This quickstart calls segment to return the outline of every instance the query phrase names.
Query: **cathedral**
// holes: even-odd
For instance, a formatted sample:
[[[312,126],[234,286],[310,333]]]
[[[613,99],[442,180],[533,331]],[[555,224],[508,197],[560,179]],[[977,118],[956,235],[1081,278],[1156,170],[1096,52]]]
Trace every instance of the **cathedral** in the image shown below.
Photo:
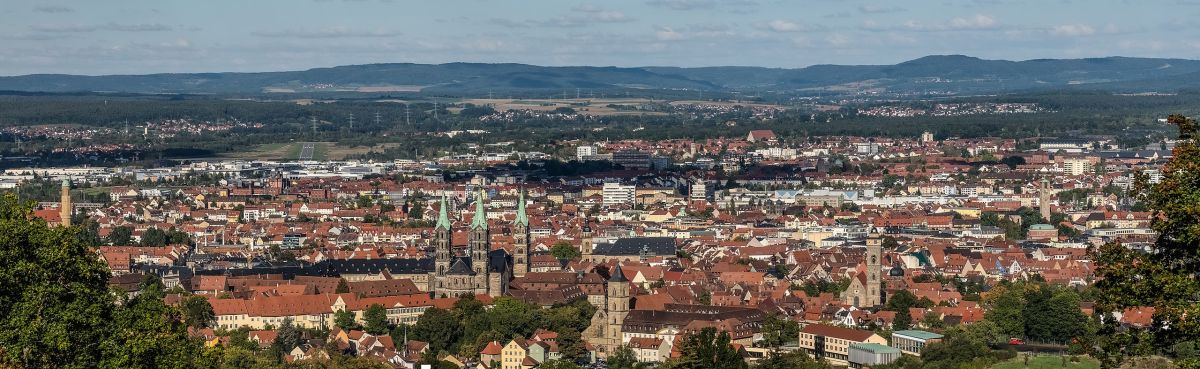
[[[514,252],[510,254],[502,249],[492,250],[490,239],[491,235],[484,204],[485,195],[481,189],[475,200],[475,212],[468,229],[468,238],[466,247],[461,256],[456,253],[452,244],[453,232],[445,196],[441,200],[438,218],[435,226],[433,243],[435,247],[434,263],[435,267],[429,279],[431,285],[429,290],[434,292],[435,297],[484,294],[494,297],[503,296],[507,291],[511,277],[524,275],[529,269],[529,222],[525,210],[524,193],[520,196],[516,218],[511,227],[514,239]]]

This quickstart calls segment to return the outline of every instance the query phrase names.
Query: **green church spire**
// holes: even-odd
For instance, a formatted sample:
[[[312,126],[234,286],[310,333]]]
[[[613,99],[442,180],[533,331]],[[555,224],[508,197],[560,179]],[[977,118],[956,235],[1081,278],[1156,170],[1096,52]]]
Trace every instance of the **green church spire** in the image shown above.
[[[522,225],[527,227],[529,225],[529,221],[528,217],[526,213],[526,207],[525,194],[522,189],[519,196],[517,211],[515,222],[517,224]]]
[[[448,209],[446,196],[443,194],[440,202],[439,213],[435,229],[443,229],[450,230],[451,224],[448,215]]]
[[[476,210],[470,226],[471,229],[487,229],[488,226],[483,202],[486,196],[483,189],[480,188],[476,203]]]

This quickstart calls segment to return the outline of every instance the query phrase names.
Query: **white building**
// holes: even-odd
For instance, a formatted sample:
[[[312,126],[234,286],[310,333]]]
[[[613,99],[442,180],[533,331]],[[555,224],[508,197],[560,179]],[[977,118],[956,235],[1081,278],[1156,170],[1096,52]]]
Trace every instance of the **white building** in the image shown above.
[[[578,161],[584,161],[588,157],[593,156],[597,154],[597,149],[595,146],[585,145],[583,146],[578,146],[576,150],[576,156]]]
[[[1086,158],[1079,157],[1077,158],[1064,158],[1063,163],[1063,173],[1073,176],[1077,176],[1093,172],[1091,161]]]
[[[615,182],[608,182],[603,185],[602,190],[603,203],[606,205],[629,204],[633,204],[636,191],[636,185],[625,185]]]

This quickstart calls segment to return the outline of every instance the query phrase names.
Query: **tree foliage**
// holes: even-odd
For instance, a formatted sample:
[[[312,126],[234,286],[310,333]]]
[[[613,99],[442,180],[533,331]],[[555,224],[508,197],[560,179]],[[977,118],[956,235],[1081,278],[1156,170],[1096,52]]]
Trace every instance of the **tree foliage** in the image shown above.
[[[745,369],[749,366],[734,347],[730,345],[731,341],[728,332],[718,332],[715,328],[707,327],[698,332],[687,334],[682,340],[680,344],[681,357],[669,361],[663,366],[675,369]]]
[[[373,335],[379,335],[386,334],[389,330],[389,323],[387,319],[387,312],[385,306],[378,304],[371,304],[364,312],[364,327],[367,332]]]
[[[1098,294],[1095,312],[1103,318],[1093,353],[1107,367],[1116,367],[1129,356],[1146,353],[1148,346],[1159,352],[1180,343],[1200,339],[1200,297],[1200,213],[1200,148],[1195,141],[1198,133],[1196,120],[1179,115],[1171,115],[1167,121],[1179,127],[1179,137],[1170,160],[1162,169],[1162,177],[1159,183],[1149,187],[1144,176],[1138,176],[1135,197],[1154,212],[1151,227],[1158,235],[1150,253],[1135,251],[1115,242],[1106,244],[1094,251]],[[1152,307],[1154,311],[1153,323],[1148,327],[1126,327],[1112,315],[1141,307]],[[1190,359],[1184,364],[1198,366],[1200,362]]]

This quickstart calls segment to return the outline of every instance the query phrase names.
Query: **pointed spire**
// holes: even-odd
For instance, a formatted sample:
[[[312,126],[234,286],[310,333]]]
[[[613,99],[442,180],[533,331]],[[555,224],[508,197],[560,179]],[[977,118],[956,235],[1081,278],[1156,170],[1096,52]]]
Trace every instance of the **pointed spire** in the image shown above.
[[[448,211],[447,200],[445,194],[443,194],[440,203],[439,214],[435,229],[444,229],[449,230],[451,226],[448,215]]]
[[[610,277],[609,282],[627,282],[628,280],[623,274],[620,262],[617,262],[615,267],[610,273]]]
[[[526,213],[526,208],[525,193],[523,189],[519,196],[517,211],[515,222],[517,224],[522,225],[527,227],[529,225],[529,221],[528,217]]]
[[[484,190],[480,187],[479,193],[476,199],[476,210],[470,226],[471,229],[487,229],[488,224],[487,223],[486,214],[483,202],[485,198]]]

